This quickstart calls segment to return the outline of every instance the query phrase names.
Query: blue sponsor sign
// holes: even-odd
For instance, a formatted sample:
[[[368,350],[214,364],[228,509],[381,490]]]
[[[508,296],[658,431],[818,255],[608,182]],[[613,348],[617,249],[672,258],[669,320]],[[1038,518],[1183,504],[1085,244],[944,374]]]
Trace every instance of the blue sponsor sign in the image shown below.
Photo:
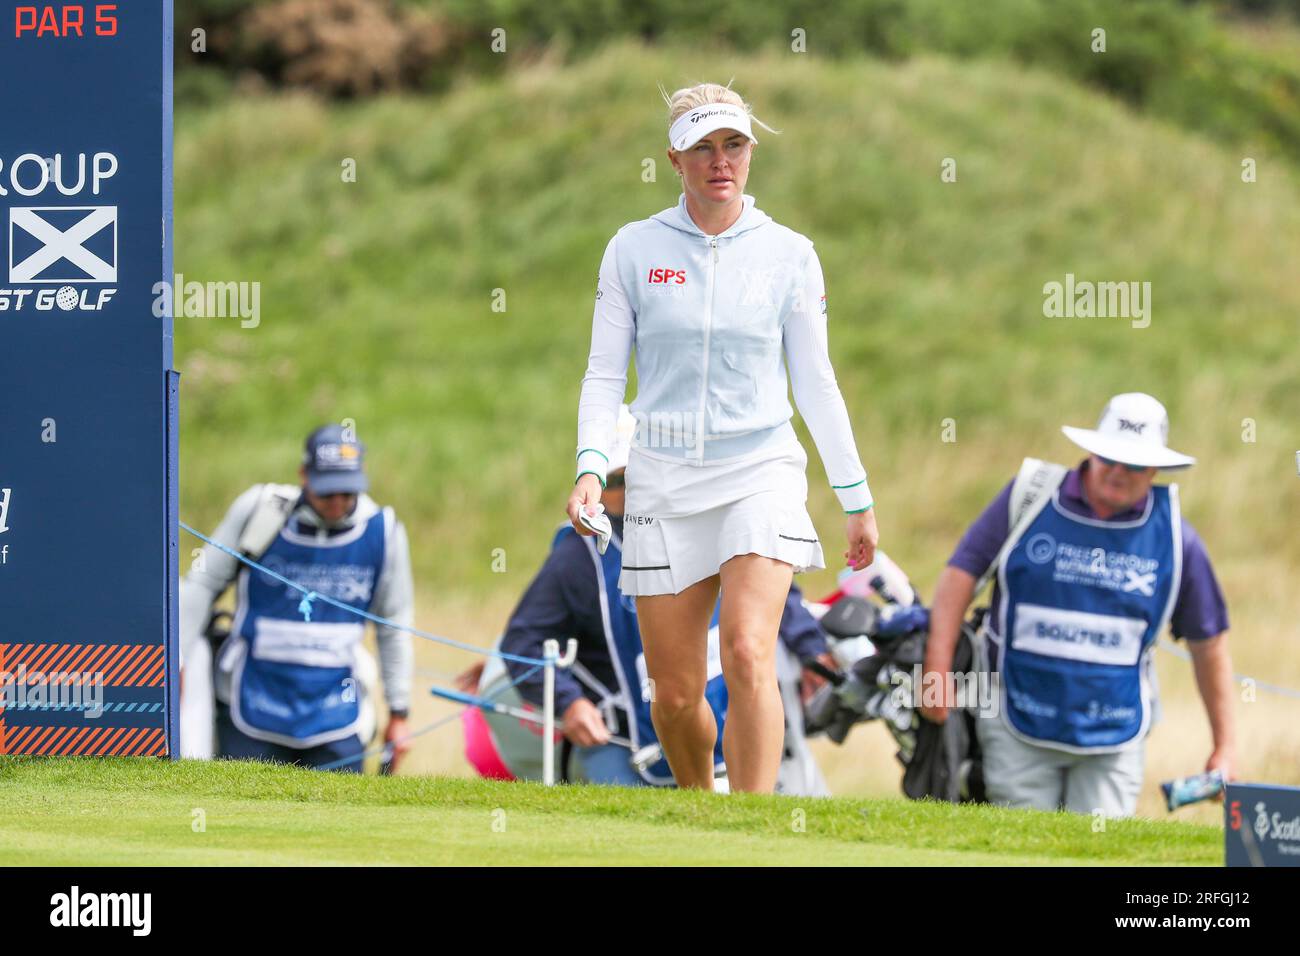
[[[155,315],[155,285],[172,277],[172,2],[35,3],[0,0],[0,753],[177,754],[177,375],[172,370],[172,320]]]
[[[1224,799],[1225,813],[1226,866],[1300,866],[1300,787],[1234,784],[1227,785]]]

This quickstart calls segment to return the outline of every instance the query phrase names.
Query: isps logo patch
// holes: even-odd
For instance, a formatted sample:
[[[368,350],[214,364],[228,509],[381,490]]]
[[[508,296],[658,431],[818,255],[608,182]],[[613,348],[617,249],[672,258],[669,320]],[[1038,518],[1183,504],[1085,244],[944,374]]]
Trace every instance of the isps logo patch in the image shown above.
[[[687,277],[686,269],[652,268],[648,272],[645,293],[651,296],[683,296]]]
[[[651,268],[648,275],[648,283],[652,285],[659,284],[672,284],[681,285],[686,283],[686,271],[682,269]]]

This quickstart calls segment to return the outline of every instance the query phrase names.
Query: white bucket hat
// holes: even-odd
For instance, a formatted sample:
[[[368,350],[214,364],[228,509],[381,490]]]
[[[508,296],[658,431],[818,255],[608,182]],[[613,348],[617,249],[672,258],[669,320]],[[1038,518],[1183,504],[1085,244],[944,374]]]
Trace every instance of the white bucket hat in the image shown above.
[[[1100,457],[1130,465],[1168,469],[1186,468],[1195,463],[1196,458],[1174,451],[1166,446],[1170,421],[1165,407],[1155,398],[1144,393],[1123,393],[1110,398],[1094,430],[1063,425],[1062,432],[1075,444]]]
[[[720,129],[735,129],[756,144],[749,115],[745,109],[728,103],[712,103],[684,112],[671,126],[669,132],[670,147],[678,151],[688,149],[706,135]]]

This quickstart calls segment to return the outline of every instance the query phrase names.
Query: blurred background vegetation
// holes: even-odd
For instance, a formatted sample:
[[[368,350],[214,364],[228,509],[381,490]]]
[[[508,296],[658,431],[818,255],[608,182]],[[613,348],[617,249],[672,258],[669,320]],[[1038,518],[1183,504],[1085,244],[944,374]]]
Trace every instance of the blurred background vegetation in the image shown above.
[[[578,392],[587,357],[595,276],[606,241],[622,225],[674,204],[680,189],[666,158],[666,110],[658,92],[706,80],[732,84],[781,136],[761,133],[746,191],[775,219],[815,239],[828,280],[832,354],[880,509],[882,543],[928,594],[956,539],[1026,455],[1077,461],[1060,424],[1090,425],[1112,392],[1149,390],[1170,407],[1173,445],[1201,459],[1179,478],[1186,512],[1206,540],[1228,596],[1238,670],[1299,688],[1300,404],[1300,283],[1300,0],[1213,3],[1164,0],[852,0],[774,4],[738,0],[587,3],[177,0],[176,268],[189,280],[260,280],[262,323],[244,330],[237,319],[178,318],[176,363],[182,372],[182,519],[208,529],[253,481],[295,481],[300,441],[315,424],[352,418],[369,447],[373,493],[410,527],[423,628],[485,645],[494,638],[544,556],[571,486]],[[1187,663],[1160,655],[1166,719],[1154,730],[1144,811],[1157,812],[1159,779],[1199,771],[1211,747]],[[1264,694],[1240,707],[1243,776],[1300,784],[1299,705]],[[1044,318],[1042,286],[1069,273],[1081,279],[1152,282],[1152,321]],[[884,731],[865,727],[822,754],[833,788],[845,793],[896,793],[897,773]],[[833,589],[843,523],[810,438],[795,416],[809,459],[810,506],[832,568],[799,579],[811,598]],[[453,731],[417,749],[414,771],[465,772]],[[466,655],[421,643],[419,687],[467,665]],[[956,159],[958,182],[940,182],[940,163]],[[793,29],[806,30],[807,52],[791,52]],[[1091,52],[1094,28],[1106,29],[1106,53]],[[492,53],[493,30],[505,30],[506,51]],[[1243,160],[1255,162],[1257,182],[1242,181]],[[1182,813],[1213,821],[1217,811],[1202,806]],[[958,441],[940,441],[950,418]],[[441,713],[430,700],[415,718]]]

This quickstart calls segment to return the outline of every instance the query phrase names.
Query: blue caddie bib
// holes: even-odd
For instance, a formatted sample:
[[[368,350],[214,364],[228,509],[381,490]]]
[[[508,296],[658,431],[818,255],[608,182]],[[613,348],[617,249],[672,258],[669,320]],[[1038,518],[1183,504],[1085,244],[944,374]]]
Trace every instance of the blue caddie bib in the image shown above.
[[[658,742],[651,715],[649,695],[643,692],[647,674],[633,597],[623,595],[618,586],[622,558],[617,537],[613,538],[604,555],[599,555],[594,538],[584,536],[583,540],[594,562],[597,574],[605,634],[629,725],[629,736],[635,750]],[[722,740],[728,700],[726,687],[717,664],[718,673],[707,681],[705,692],[706,700],[714,714],[718,732],[714,753],[715,770],[723,768]],[[667,760],[662,758],[641,772],[642,778],[654,785],[672,785],[674,781]],[[715,640],[720,614],[720,600],[715,606],[710,624],[711,642]],[[565,534],[577,534],[570,523],[558,529],[551,546],[559,544]]]
[[[999,666],[1002,688],[1002,717],[1014,735],[1030,742],[1079,753],[1115,751],[1146,734],[1151,717],[1150,653],[1172,612],[1181,576],[1182,541],[1177,486],[1153,486],[1143,516],[1130,521],[1103,521],[1072,514],[1061,506],[1058,488],[999,564]]]
[[[302,594],[258,570],[244,569],[239,580],[238,607],[233,628],[247,647],[232,675],[231,714],[235,725],[248,736],[302,749],[354,735],[361,715],[359,679],[354,671],[356,649],[364,637],[364,619],[318,600],[311,603],[310,622],[299,610]],[[384,561],[388,530],[394,519],[387,507],[345,533],[321,542],[284,527],[260,561],[268,568],[320,594],[368,611]]]

